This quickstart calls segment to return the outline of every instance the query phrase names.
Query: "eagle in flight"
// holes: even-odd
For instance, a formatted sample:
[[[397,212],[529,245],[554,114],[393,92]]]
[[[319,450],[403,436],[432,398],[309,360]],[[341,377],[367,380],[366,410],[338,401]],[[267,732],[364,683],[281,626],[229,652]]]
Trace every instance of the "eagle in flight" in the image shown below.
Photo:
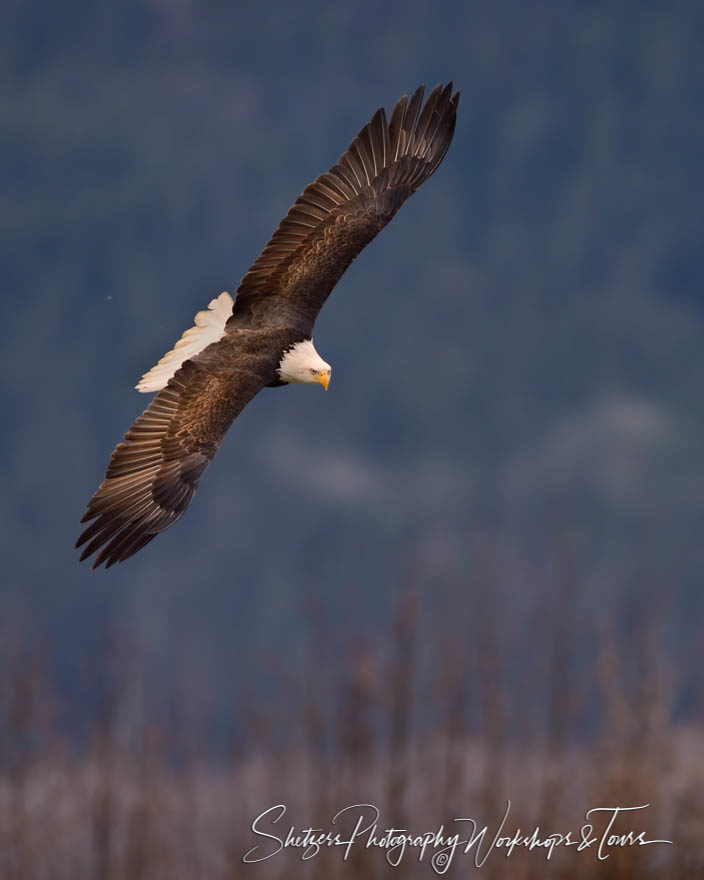
[[[404,202],[438,169],[454,134],[459,95],[450,84],[434,88],[423,105],[424,87],[398,101],[388,123],[383,108],[365,125],[336,164],[305,188],[239,286],[234,300],[225,291],[195,316],[195,324],[136,386],[141,392],[159,392],[114,450],[104,479],[90,501],[81,522],[89,522],[75,546],[84,546],[81,561],[98,551],[92,567],[113,565],[133,555],[181,517],[234,419],[261,389],[295,383],[317,383],[327,389],[332,371],[313,346],[313,328],[320,309],[350,263],[392,218]]]

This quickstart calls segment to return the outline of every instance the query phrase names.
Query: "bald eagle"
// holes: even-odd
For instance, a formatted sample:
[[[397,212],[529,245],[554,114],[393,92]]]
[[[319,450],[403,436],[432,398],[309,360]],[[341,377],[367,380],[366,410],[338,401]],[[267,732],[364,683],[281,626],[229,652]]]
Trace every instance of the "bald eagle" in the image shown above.
[[[444,157],[454,133],[459,96],[450,83],[433,89],[423,106],[424,87],[398,101],[388,123],[382,107],[361,130],[337,163],[303,191],[239,286],[234,300],[225,291],[195,316],[195,324],[136,386],[140,392],[159,392],[114,450],[104,480],[90,500],[82,522],[90,522],[75,546],[84,546],[81,561],[99,551],[91,567],[108,567],[133,555],[180,518],[233,421],[260,390],[295,383],[317,383],[327,389],[332,371],[313,346],[313,327],[320,309],[349,264],[392,218],[406,199],[432,175]]]

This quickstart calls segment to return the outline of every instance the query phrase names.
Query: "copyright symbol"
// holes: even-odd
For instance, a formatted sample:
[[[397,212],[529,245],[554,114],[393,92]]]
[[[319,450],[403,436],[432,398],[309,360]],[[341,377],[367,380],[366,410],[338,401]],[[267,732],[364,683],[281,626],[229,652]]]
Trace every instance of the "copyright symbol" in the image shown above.
[[[431,865],[435,871],[442,872],[449,865],[450,859],[449,853],[445,852],[436,852],[431,859]]]

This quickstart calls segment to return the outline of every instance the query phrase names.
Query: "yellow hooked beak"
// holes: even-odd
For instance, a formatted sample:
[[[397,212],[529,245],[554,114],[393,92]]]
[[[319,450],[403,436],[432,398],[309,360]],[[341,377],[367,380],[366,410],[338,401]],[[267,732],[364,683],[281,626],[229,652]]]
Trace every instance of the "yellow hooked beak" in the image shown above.
[[[328,389],[330,378],[330,371],[326,370],[319,373],[317,377],[317,381],[323,386],[325,390],[329,390]]]

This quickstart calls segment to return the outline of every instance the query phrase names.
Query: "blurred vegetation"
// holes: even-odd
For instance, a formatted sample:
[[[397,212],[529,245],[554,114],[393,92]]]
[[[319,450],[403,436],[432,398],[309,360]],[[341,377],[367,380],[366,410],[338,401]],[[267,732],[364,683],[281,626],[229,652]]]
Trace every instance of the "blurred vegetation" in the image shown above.
[[[520,657],[520,683],[511,668],[512,622],[502,609],[506,585],[491,548],[484,546],[482,567],[472,581],[446,579],[430,594],[411,572],[395,590],[391,618],[362,637],[338,620],[324,625],[326,599],[313,593],[306,597],[307,647],[297,669],[257,669],[279,678],[279,699],[263,698],[255,680],[237,678],[220,698],[242,707],[245,720],[215,754],[208,746],[208,720],[199,686],[159,705],[147,697],[134,658],[141,648],[128,633],[116,634],[100,665],[109,684],[80,749],[61,734],[62,701],[46,682],[43,659],[27,639],[5,631],[0,646],[0,876],[12,880],[99,878],[105,880],[260,877],[388,877],[384,850],[365,848],[363,835],[343,862],[343,847],[330,848],[303,862],[301,849],[289,848],[258,864],[242,864],[243,855],[259,844],[258,856],[273,852],[275,843],[251,831],[254,818],[281,803],[288,809],[277,825],[260,820],[259,830],[284,839],[290,826],[351,834],[354,822],[331,818],[347,806],[370,803],[380,809],[378,837],[390,826],[419,835],[443,827],[446,837],[458,830],[453,819],[475,819],[488,835],[468,856],[458,850],[447,876],[464,877],[486,855],[481,873],[488,878],[612,878],[701,877],[704,869],[701,829],[704,818],[704,729],[701,701],[686,723],[672,721],[672,700],[682,682],[662,651],[661,613],[651,607],[632,627],[633,641],[626,647],[608,620],[587,637],[574,632],[579,588],[565,567],[561,590],[529,603],[534,638],[531,652]],[[588,809],[649,805],[646,810],[617,817],[611,833],[644,832],[646,840],[671,840],[673,845],[605,846],[599,862],[595,844],[585,850],[557,846],[548,862],[545,849],[489,850],[510,800],[503,836],[529,835],[537,825],[541,839],[570,832],[578,842]],[[418,848],[409,847],[398,869],[403,877],[433,877],[430,847],[420,862]],[[592,814],[590,836],[600,840],[607,822]],[[589,674],[575,661],[581,651],[589,662]],[[701,661],[701,645],[690,659]]]
[[[148,700],[183,682],[205,682],[216,740],[231,724],[230,684],[246,679],[257,694],[278,692],[281,679],[262,668],[262,642],[273,670],[287,666],[299,690],[307,623],[304,598],[312,588],[326,597],[326,626],[343,617],[360,636],[392,615],[392,585],[408,567],[419,566],[431,587],[444,573],[477,571],[476,537],[488,541],[506,574],[502,612],[514,631],[504,647],[507,685],[521,681],[535,641],[529,594],[555,588],[555,535],[569,547],[580,609],[565,631],[591,633],[605,617],[628,653],[644,610],[661,610],[662,652],[681,682],[669,718],[689,717],[701,684],[700,668],[682,652],[701,630],[704,417],[700,401],[704,377],[701,236],[703,8],[696,2],[489,4],[398,2],[237,4],[180,0],[95,1],[53,6],[34,0],[7,0],[0,14],[0,135],[3,403],[10,430],[1,433],[4,619],[23,618],[42,643],[51,682],[66,704],[62,718],[69,728],[91,727],[105,684],[87,675],[115,621],[142,646],[136,660]],[[457,134],[442,168],[346,275],[320,318],[315,341],[335,370],[327,396],[303,389],[264,392],[237,422],[182,523],[116,571],[96,576],[78,566],[72,549],[85,503],[102,477],[109,452],[144,404],[131,388],[216,293],[235,286],[303,185],[332,163],[375,108],[416,87],[452,77],[463,92]],[[593,656],[585,647],[573,660],[587,682],[594,675]],[[399,708],[391,714],[400,744],[409,737]],[[520,709],[522,720],[537,710],[531,701]]]

